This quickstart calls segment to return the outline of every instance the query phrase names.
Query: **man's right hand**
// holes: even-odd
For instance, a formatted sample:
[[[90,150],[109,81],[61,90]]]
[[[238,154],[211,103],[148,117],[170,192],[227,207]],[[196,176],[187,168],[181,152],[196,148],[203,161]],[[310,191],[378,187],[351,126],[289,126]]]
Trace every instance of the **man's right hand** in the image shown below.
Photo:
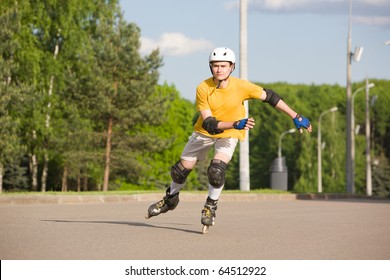
[[[249,130],[253,128],[255,124],[255,122],[253,118],[248,118],[244,119],[237,121],[233,123],[233,128],[240,130],[246,129],[244,130]]]

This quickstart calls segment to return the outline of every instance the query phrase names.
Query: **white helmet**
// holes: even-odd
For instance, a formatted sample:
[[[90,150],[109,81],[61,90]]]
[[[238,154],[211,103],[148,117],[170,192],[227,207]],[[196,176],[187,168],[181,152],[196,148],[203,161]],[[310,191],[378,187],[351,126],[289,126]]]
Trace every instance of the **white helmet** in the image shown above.
[[[215,49],[210,53],[209,58],[209,63],[213,62],[214,61],[227,61],[233,63],[231,64],[235,64],[235,56],[234,52],[230,49],[225,47],[220,47]]]

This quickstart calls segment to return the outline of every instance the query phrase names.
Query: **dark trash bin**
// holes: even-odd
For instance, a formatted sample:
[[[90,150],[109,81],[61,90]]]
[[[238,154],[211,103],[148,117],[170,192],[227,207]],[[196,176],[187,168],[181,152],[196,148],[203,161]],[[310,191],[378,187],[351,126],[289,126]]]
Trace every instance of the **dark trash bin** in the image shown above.
[[[270,184],[272,189],[284,190],[287,191],[288,187],[288,169],[285,162],[285,157],[278,157],[273,160],[273,161],[270,168],[270,174],[271,172],[270,180]]]

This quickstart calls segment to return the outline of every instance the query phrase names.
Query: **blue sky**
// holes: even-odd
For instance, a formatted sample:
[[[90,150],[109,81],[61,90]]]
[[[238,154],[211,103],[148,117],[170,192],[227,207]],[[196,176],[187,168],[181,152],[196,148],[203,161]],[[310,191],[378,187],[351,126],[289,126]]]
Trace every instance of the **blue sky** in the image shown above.
[[[346,85],[347,43],[349,0],[248,0],[248,80],[261,83],[280,82],[312,84],[333,84]],[[211,76],[208,64],[208,55],[213,48],[224,46],[234,50],[239,58],[239,0],[120,0],[122,10],[126,21],[136,23],[141,29],[142,54],[148,54],[153,49],[159,48],[165,65],[160,69],[160,83],[166,82],[170,85],[175,85],[183,97],[191,101],[195,101],[195,90],[198,83]],[[355,82],[370,78],[390,79],[390,46],[384,43],[390,41],[390,0],[352,0],[352,51],[358,46],[363,46],[364,51],[360,62],[352,64],[352,81]],[[234,75],[239,76],[239,60]]]

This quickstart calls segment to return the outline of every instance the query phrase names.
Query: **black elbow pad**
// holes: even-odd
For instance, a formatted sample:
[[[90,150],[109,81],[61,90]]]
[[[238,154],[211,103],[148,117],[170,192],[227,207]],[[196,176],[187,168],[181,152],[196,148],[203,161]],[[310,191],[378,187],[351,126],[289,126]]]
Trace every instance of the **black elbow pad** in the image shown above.
[[[219,134],[223,132],[224,131],[217,128],[219,122],[215,117],[211,117],[211,116],[205,119],[202,124],[202,128],[204,128],[209,134],[214,135]]]
[[[276,106],[280,99],[282,99],[276,92],[271,89],[264,89],[264,90],[266,93],[266,99],[262,102],[264,102],[268,103],[274,107]]]

